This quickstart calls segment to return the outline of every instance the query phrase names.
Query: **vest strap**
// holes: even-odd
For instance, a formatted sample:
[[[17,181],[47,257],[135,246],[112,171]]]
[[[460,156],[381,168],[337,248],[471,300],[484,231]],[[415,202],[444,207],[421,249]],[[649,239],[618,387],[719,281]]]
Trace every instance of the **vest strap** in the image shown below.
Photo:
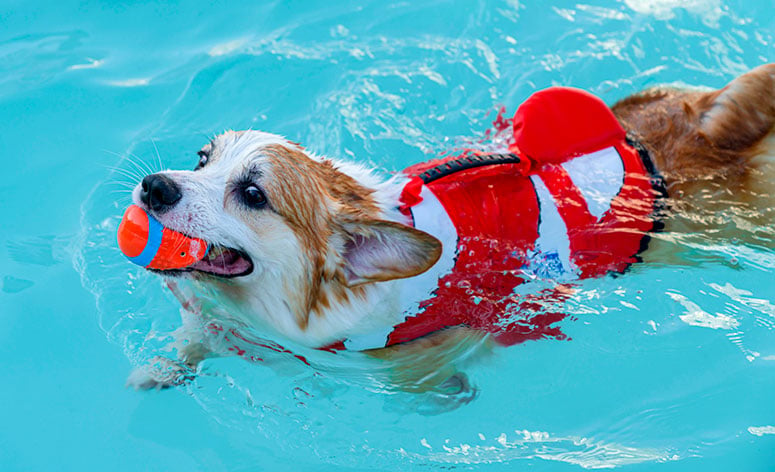
[[[503,164],[519,164],[523,160],[516,154],[510,152],[505,154],[493,154],[469,155],[444,162],[418,175],[425,185],[457,172],[473,168],[492,165]]]

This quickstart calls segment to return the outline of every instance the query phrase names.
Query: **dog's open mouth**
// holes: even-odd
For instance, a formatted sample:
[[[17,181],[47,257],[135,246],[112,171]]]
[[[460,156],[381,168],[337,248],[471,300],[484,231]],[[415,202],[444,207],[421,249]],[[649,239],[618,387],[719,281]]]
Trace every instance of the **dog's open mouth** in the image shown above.
[[[218,245],[213,245],[205,257],[201,260],[187,267],[180,269],[167,270],[149,269],[170,276],[180,275],[186,272],[196,271],[225,278],[230,278],[244,276],[250,274],[253,270],[254,266],[249,256],[244,252],[239,250]]]
[[[189,269],[223,277],[235,277],[247,275],[253,271],[253,264],[249,257],[243,252],[236,249],[229,248],[222,246],[214,245],[203,259],[195,263],[187,268]]]

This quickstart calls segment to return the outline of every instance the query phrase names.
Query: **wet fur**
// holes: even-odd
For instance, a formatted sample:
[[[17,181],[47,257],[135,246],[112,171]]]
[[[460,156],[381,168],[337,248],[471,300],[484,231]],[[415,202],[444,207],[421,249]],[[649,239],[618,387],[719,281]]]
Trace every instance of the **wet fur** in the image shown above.
[[[193,227],[173,218],[162,222],[177,230],[235,247],[256,246],[254,254],[265,254],[266,260],[249,279],[227,282],[203,275],[197,282],[214,286],[237,306],[265,312],[261,317],[247,316],[240,321],[259,327],[268,327],[299,342],[318,347],[334,340],[342,333],[391,314],[396,280],[417,275],[434,263],[440,249],[436,239],[410,228],[395,209],[402,182],[381,180],[360,166],[320,158],[279,137],[256,132],[228,132],[206,146],[214,165],[220,160],[232,160],[210,178],[228,179],[253,160],[274,212],[259,216],[230,202],[227,194],[216,206],[231,215],[225,223],[207,207],[210,220]],[[748,214],[753,224],[770,224],[772,220],[775,143],[775,64],[760,67],[736,79],[725,88],[709,92],[661,88],[644,91],[616,103],[611,109],[630,135],[648,149],[667,186],[670,200],[667,231],[715,232],[718,237],[746,237],[724,218],[696,218],[730,211]],[[452,371],[446,368],[457,354],[450,346],[487,344],[484,335],[460,328],[433,334],[413,342],[369,352],[373,357],[407,366],[395,368],[395,381],[427,390]],[[353,273],[353,265],[363,268],[363,263],[352,256],[360,250],[380,244],[395,246],[383,251],[387,262],[362,273]],[[659,260],[664,251],[650,248],[648,260]],[[230,226],[225,232],[209,232],[207,225]],[[191,212],[216,203],[192,202]],[[189,362],[197,364],[206,355],[198,352]],[[277,257],[278,250],[295,256]],[[189,186],[214,184],[204,180]],[[134,382],[146,388],[148,383]]]

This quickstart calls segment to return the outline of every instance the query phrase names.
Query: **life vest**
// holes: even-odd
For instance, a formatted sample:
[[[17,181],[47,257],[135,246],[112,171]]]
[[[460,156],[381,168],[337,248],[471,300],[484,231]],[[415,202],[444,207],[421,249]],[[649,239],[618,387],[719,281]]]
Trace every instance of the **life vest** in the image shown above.
[[[410,219],[413,226],[438,238],[444,246],[439,261],[427,271],[400,284],[402,309],[382,329],[348,338],[320,349],[329,350],[368,350],[411,341],[448,327],[463,326],[490,333],[497,342],[506,345],[547,337],[562,340],[565,336],[556,324],[566,316],[554,306],[572,293],[568,285],[575,280],[625,271],[646,247],[649,233],[660,228],[658,216],[666,191],[646,152],[628,140],[625,132],[604,102],[585,91],[556,87],[533,94],[517,111],[513,120],[513,138],[506,154],[487,155],[470,152],[412,166],[403,171],[409,179],[402,192],[400,210]],[[273,342],[249,340],[238,331],[210,322],[207,329],[237,355],[253,361],[262,361],[253,351],[264,349],[279,352],[291,352]],[[169,287],[187,311],[201,315],[197,297],[170,281]]]
[[[391,324],[376,332],[352,337],[327,348],[360,350],[378,348],[410,341],[450,326],[463,326],[491,333],[499,343],[508,344],[544,337],[564,338],[556,323],[565,316],[551,308],[569,293],[562,283],[624,271],[647,245],[649,232],[658,228],[656,215],[664,189],[645,152],[632,143],[608,107],[597,97],[577,89],[555,87],[536,93],[520,106],[513,120],[513,140],[506,154],[482,155],[471,153],[415,165],[402,171],[409,179],[401,194],[401,211],[411,218],[413,226],[438,238],[444,244],[441,258],[431,269],[403,284],[401,297],[404,309]]]

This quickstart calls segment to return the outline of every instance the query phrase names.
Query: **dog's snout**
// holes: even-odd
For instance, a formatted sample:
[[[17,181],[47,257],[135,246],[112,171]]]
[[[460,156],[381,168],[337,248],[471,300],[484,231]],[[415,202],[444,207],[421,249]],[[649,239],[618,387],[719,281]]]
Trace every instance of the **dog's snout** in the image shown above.
[[[161,174],[152,174],[147,176],[142,180],[140,200],[147,205],[150,209],[160,213],[165,211],[171,208],[181,199],[182,195],[179,188],[175,182],[168,177]]]

